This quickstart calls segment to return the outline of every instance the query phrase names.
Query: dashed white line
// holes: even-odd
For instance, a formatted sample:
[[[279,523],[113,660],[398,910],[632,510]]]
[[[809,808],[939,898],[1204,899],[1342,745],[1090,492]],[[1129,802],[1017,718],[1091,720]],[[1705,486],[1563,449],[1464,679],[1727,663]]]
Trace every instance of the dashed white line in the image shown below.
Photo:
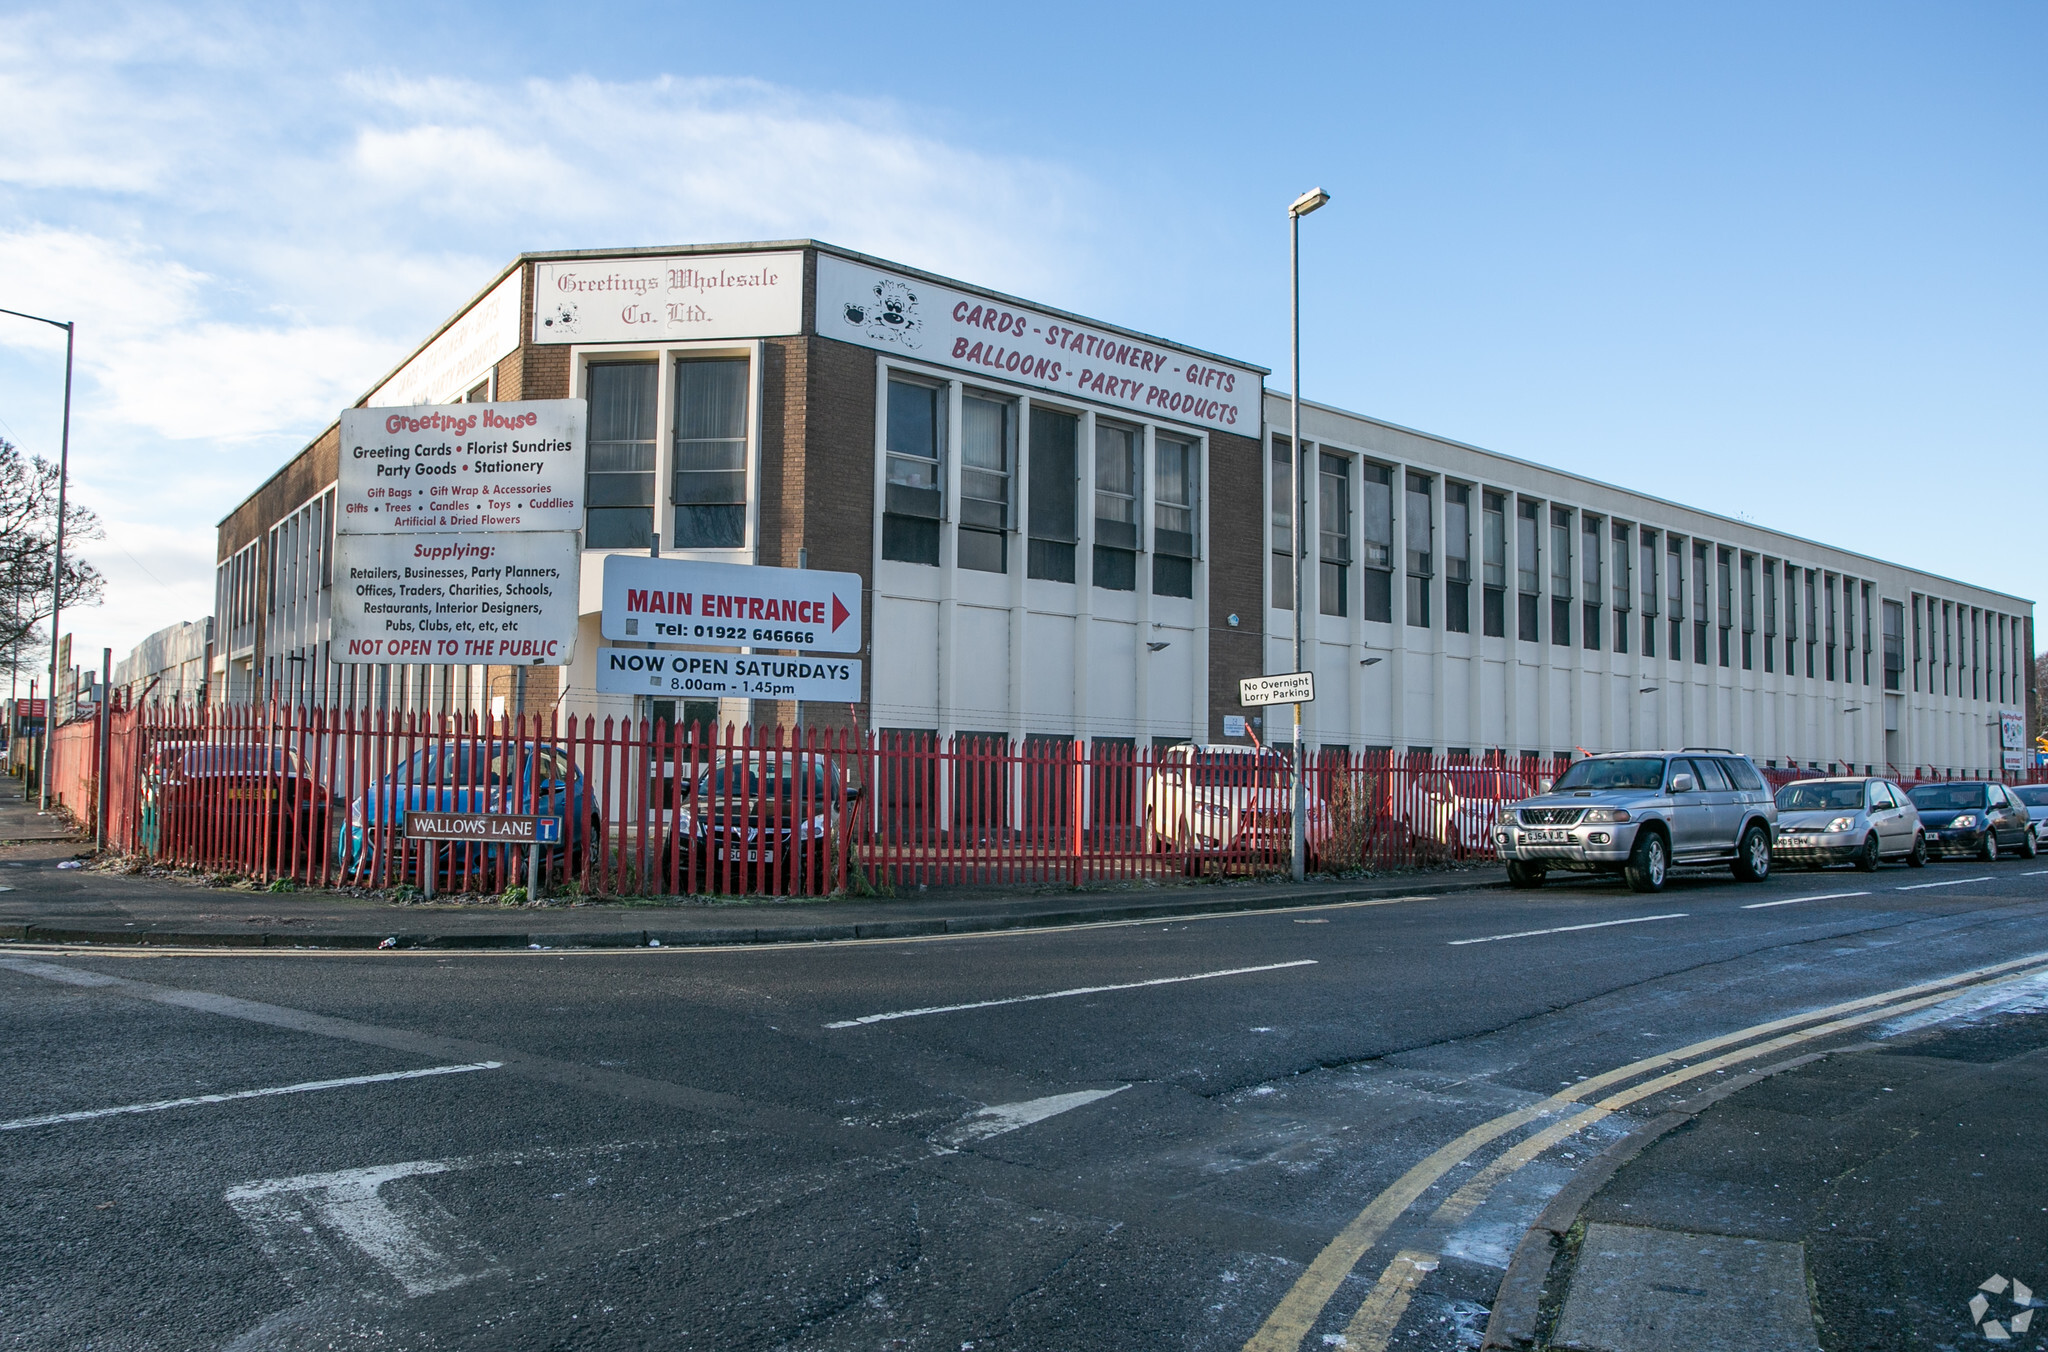
[[[1989,875],[1979,877],[1951,880],[1899,887],[1894,889],[1899,891],[1916,890],[1968,884],[1994,880]]]
[[[0,1132],[89,1120],[111,1116],[149,1113],[184,1107],[319,1091],[361,1085],[465,1073],[501,1068],[502,1062],[486,1061],[299,1083],[291,1085],[156,1101],[107,1108],[50,1114],[0,1122]]]
[[[1157,978],[1135,982],[1076,988],[1052,992],[943,1006],[918,1008],[867,1015],[825,1024],[826,1029],[837,1030],[914,1017],[965,1011],[1084,995],[1144,988],[1315,965],[1317,960],[1304,959],[1265,965],[1221,970],[1184,976]]]
[[[2040,876],[2048,876],[2048,870],[2038,870],[2021,873],[2019,876],[2025,877]]]
[[[1746,904],[1740,909],[1759,909],[1800,903],[1810,901],[1859,897],[1871,895],[1870,891],[1855,891],[1838,893],[1796,897],[1774,901]]]
[[[1600,922],[1502,934],[1452,941],[1448,941],[1450,946],[1459,946],[1586,930],[1667,920],[1687,917],[1688,913],[1672,913]]]

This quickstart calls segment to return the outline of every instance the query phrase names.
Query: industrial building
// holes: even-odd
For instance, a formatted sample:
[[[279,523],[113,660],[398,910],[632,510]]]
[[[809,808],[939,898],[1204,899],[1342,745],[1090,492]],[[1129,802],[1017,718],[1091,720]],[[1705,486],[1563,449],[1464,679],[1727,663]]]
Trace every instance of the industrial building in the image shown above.
[[[338,429],[330,427],[221,522],[212,699],[286,698],[376,708],[563,713],[844,726],[990,738],[1151,744],[1285,734],[1236,701],[1239,678],[1294,668],[1287,404],[1255,365],[814,241],[521,254],[360,401],[359,407],[573,397],[590,402],[580,632],[571,665],[529,669],[335,662],[327,640]],[[1896,773],[1990,773],[2001,766],[2000,715],[2031,710],[2032,603],[1320,405],[1303,404],[1306,656],[1320,683],[1304,729],[1314,746],[1486,755],[1700,744],[1742,747],[1764,763]],[[857,572],[865,587],[865,698],[853,707],[646,701],[594,693],[602,556],[658,551],[667,556]]]

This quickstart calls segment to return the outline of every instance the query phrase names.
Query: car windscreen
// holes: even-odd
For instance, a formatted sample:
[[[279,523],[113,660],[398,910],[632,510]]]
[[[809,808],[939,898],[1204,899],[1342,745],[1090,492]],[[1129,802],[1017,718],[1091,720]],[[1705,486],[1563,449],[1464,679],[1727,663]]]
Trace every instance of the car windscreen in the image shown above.
[[[2048,785],[2019,787],[2012,790],[2021,803],[2029,807],[2048,807]]]
[[[1285,787],[1289,781],[1286,764],[1276,756],[1269,755],[1220,753],[1200,753],[1192,762],[1192,783],[1198,787]]]
[[[744,797],[775,802],[796,803],[821,801],[834,790],[823,765],[802,766],[798,765],[766,766],[754,761],[743,766],[735,763],[720,766],[699,777],[697,795],[711,797]]]
[[[1856,811],[1864,807],[1864,786],[1860,783],[1811,782],[1790,784],[1780,789],[1775,797],[1779,811]]]
[[[230,747],[196,747],[183,753],[179,761],[180,772],[187,776],[214,776],[296,774],[301,772],[301,763],[295,751],[271,747]]]
[[[1555,782],[1555,791],[1582,790],[1658,790],[1663,786],[1665,762],[1662,758],[1629,758],[1582,759],[1569,766]]]
[[[1986,792],[1983,786],[1975,784],[1940,784],[1919,786],[1911,790],[1909,795],[1917,809],[1924,811],[1960,810],[1984,807]]]

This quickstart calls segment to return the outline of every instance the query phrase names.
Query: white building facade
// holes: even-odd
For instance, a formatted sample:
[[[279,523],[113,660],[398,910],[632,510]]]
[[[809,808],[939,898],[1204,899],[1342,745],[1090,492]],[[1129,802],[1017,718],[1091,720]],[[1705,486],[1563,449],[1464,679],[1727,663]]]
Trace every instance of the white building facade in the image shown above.
[[[1892,775],[1994,775],[2002,771],[2001,722],[2029,711],[2033,603],[1328,407],[1302,404],[1305,657],[1318,676],[1318,700],[1304,710],[1304,738],[1315,745],[1459,755],[1544,755],[1700,745],[1739,749],[1766,766]],[[1294,669],[1288,401],[1267,394],[1267,670]]]

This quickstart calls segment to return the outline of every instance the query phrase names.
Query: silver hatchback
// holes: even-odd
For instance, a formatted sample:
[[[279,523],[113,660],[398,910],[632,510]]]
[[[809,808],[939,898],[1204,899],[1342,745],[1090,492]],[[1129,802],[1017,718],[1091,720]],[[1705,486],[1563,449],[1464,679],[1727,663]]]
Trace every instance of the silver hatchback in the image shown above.
[[[1572,763],[1545,794],[1525,800],[1503,814],[1495,832],[1496,848],[1515,887],[1539,887],[1551,869],[1622,875],[1636,892],[1661,891],[1673,866],[1728,867],[1745,882],[1769,877],[1777,809],[1762,776],[1748,758],[1721,748],[1690,748],[1677,752],[1637,752],[1596,755]]]
[[[1902,861],[1915,868],[1925,865],[1929,850],[1919,813],[1904,789],[1887,779],[1858,777],[1830,777],[1796,781],[1780,788],[1776,795],[1778,826],[1774,857],[1781,863],[1814,866],[1850,862],[1861,871],[1873,871],[1885,860]]]

